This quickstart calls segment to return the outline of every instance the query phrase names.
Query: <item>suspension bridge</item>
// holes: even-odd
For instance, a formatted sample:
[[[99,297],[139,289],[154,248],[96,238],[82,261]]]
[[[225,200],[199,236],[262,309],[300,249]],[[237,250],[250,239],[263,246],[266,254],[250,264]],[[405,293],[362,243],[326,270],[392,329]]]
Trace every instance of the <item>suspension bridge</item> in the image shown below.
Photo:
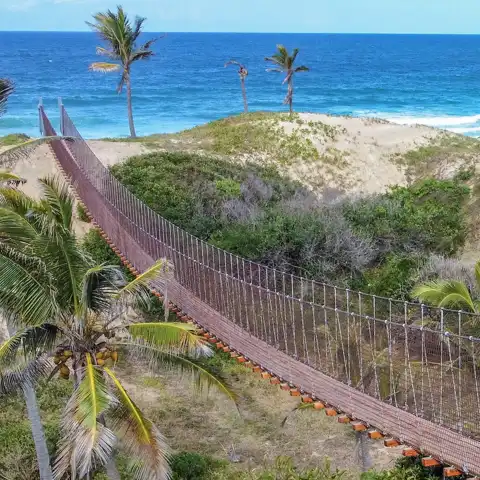
[[[370,295],[317,282],[246,260],[202,241],[174,225],[142,203],[114,178],[85,142],[64,108],[60,104],[60,129],[62,135],[76,138],[72,141],[55,141],[50,145],[62,170],[91,215],[122,259],[131,263],[133,272],[143,272],[159,258],[167,257],[174,266],[174,279],[168,282],[168,297],[181,316],[195,319],[208,333],[210,340],[253,368],[274,383],[325,410],[328,415],[344,414],[338,419],[371,436],[384,438],[386,445],[408,444],[407,455],[428,455],[423,461],[425,465],[446,465],[444,476],[480,475],[480,339],[473,336],[480,317],[466,312],[442,309]],[[42,135],[57,135],[41,104],[39,114]]]

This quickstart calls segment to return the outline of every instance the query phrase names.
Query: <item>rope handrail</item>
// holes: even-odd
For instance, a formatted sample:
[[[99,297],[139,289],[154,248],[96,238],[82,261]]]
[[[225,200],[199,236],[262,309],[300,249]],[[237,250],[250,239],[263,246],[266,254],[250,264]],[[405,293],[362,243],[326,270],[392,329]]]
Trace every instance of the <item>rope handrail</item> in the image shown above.
[[[362,418],[400,438],[472,471],[480,472],[480,425],[477,418],[480,407],[480,339],[471,335],[471,327],[479,321],[478,315],[456,310],[442,309],[363,293],[311,280],[245,259],[209,244],[174,225],[141,202],[108,171],[83,139],[62,105],[61,120],[63,135],[77,138],[72,142],[54,142],[51,148],[80,196],[98,223],[137,270],[144,271],[156,258],[166,257],[173,262],[175,280],[169,288],[169,294],[177,304],[225,341],[264,367],[305,390],[318,395],[352,415]],[[55,132],[41,106],[40,116],[45,134],[51,136]]]

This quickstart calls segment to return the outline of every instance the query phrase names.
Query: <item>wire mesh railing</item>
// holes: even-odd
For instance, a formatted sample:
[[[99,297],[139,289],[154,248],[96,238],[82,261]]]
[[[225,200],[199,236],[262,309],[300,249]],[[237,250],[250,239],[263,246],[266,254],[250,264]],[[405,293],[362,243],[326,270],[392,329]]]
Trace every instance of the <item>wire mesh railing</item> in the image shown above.
[[[317,371],[381,402],[475,440],[480,440],[480,423],[477,418],[480,411],[480,340],[477,336],[480,318],[477,314],[442,309],[370,295],[313,281],[258,264],[215,247],[191,235],[160,216],[128,191],[99,160],[81,136],[62,106],[63,136],[76,137],[74,141],[54,143],[53,148],[59,161],[96,220],[140,272],[149,267],[153,259],[166,257],[174,264],[175,280],[196,298],[221,314],[224,318],[250,335]],[[41,106],[41,114],[45,135],[53,135],[54,130]],[[406,424],[397,428],[410,428]]]

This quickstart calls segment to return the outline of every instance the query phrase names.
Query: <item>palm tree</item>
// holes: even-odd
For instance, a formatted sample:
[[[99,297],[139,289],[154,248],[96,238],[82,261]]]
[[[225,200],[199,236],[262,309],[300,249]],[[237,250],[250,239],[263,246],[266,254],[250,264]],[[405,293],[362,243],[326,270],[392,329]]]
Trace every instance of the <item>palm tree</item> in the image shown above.
[[[153,280],[160,285],[168,281],[169,265],[162,259],[127,285],[120,268],[108,265],[96,265],[80,247],[72,230],[73,203],[67,187],[54,177],[39,180],[44,195],[39,202],[16,190],[0,188],[0,307],[18,331],[0,346],[0,394],[5,395],[33,384],[41,377],[58,375],[65,379],[73,378],[74,390],[63,412],[61,422],[62,435],[53,473],[54,479],[60,479],[69,473],[72,480],[90,475],[97,469],[111,463],[114,449],[117,445],[134,460],[132,471],[138,480],[169,478],[168,449],[159,430],[143,413],[130,396],[113,368],[119,356],[129,351],[134,353],[136,358],[154,368],[159,365],[177,368],[182,372],[191,374],[199,387],[216,387],[235,401],[235,395],[224,382],[201,363],[200,357],[211,354],[211,349],[192,325],[164,321],[149,323],[133,321],[125,312],[137,301],[145,302],[150,299],[148,284]]]
[[[244,113],[248,113],[248,106],[246,90],[245,82],[246,78],[248,75],[248,71],[244,65],[234,60],[230,60],[225,64],[225,68],[226,67],[230,65],[234,65],[238,66],[238,74],[240,79],[243,99],[244,105]]]
[[[46,440],[42,426],[35,391],[30,382],[24,382],[22,389],[27,407],[28,417],[32,427],[32,434],[34,441],[39,467],[39,471],[41,480],[50,480],[53,478],[49,460],[48,450]],[[39,139],[29,140],[9,148],[0,153],[0,167],[11,167],[20,159],[28,156],[39,145],[61,138],[62,137],[44,137]],[[4,78],[0,80],[0,117],[6,112],[7,102],[9,97],[14,91],[14,83],[8,79]],[[6,318],[0,307],[0,345],[9,340],[10,336]],[[12,180],[21,180],[11,172],[0,171],[0,186],[6,182]]]
[[[464,282],[456,280],[435,280],[416,286],[412,292],[412,296],[419,299],[421,302],[438,307],[461,309],[469,312],[480,313],[480,298],[474,298],[471,289]],[[480,291],[480,261],[475,264],[474,270],[477,287],[477,291]]]
[[[269,62],[275,65],[275,67],[267,69],[268,72],[276,72],[285,73],[285,77],[282,84],[288,83],[288,91],[283,104],[288,104],[289,106],[290,115],[293,115],[293,77],[296,72],[309,71],[309,68],[305,66],[294,67],[295,60],[299,52],[299,48],[295,48],[290,56],[284,45],[277,45],[277,52],[270,57],[266,57],[265,61]]]
[[[94,71],[105,72],[121,71],[122,73],[117,89],[118,93],[122,92],[125,84],[127,93],[127,104],[129,125],[131,137],[135,139],[136,135],[133,118],[132,102],[131,79],[131,67],[134,62],[141,60],[146,60],[155,55],[150,48],[157,39],[151,39],[139,47],[137,46],[137,42],[142,32],[143,25],[147,18],[136,17],[132,25],[122,7],[118,5],[116,13],[109,10],[105,13],[98,13],[94,15],[95,23],[86,22],[100,37],[108,46],[108,48],[101,47],[97,47],[97,54],[104,56],[118,63],[113,63],[97,62],[90,65],[90,69]]]

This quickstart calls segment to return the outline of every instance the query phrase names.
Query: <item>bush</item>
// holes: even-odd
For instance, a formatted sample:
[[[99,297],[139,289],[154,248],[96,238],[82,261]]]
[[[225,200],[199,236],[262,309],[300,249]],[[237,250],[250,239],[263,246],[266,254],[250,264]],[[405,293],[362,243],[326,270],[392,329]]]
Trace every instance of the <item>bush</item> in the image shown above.
[[[207,480],[211,478],[211,472],[217,468],[218,468],[221,462],[215,460],[208,456],[205,456],[197,453],[187,452],[182,452],[172,456],[170,463],[173,475],[171,480]]]
[[[292,192],[299,187],[296,183],[285,180],[273,169],[252,164],[240,165],[213,156],[197,155],[189,153],[157,152],[131,158],[122,164],[116,165],[111,168],[112,173],[134,194],[162,216],[200,238],[208,239],[213,232],[223,227],[225,219],[222,213],[222,205],[226,202],[240,197],[247,198],[248,192],[255,191],[252,195],[260,204],[258,186],[253,184],[252,177],[258,180],[258,184],[265,185],[272,194],[269,200],[274,203],[280,200],[286,191]]]
[[[394,187],[386,194],[346,203],[344,207],[345,216],[356,232],[375,241],[380,253],[398,252],[396,253],[429,252],[452,256],[464,243],[466,235],[466,225],[464,209],[471,190],[467,186],[452,180],[437,180],[431,179],[417,183],[410,187]]]
[[[366,472],[361,475],[361,480],[433,480],[442,478],[442,469],[441,467],[433,469],[422,467],[420,457],[415,458],[407,457],[398,459],[394,468],[392,469],[378,472],[376,471],[372,471]]]
[[[90,223],[90,219],[87,214],[86,210],[81,203],[77,203],[76,209],[77,211],[77,216],[79,219],[80,220],[86,223]]]
[[[378,267],[367,270],[364,275],[363,281],[354,287],[364,292],[385,297],[404,299],[408,299],[411,291],[418,279],[420,269],[425,261],[420,257],[394,253],[389,255],[383,263]]]

